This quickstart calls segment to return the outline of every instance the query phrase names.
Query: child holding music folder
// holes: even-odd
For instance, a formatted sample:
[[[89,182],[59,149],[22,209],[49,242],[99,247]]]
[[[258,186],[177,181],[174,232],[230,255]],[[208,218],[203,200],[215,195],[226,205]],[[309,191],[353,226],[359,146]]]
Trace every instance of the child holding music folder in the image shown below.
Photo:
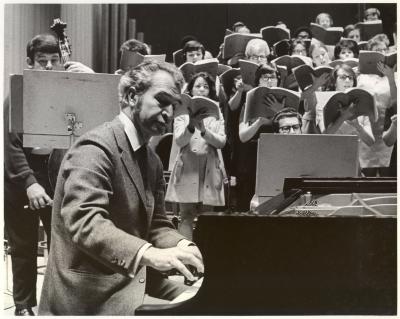
[[[184,58],[184,63],[187,62],[195,64],[197,62],[209,59],[213,57],[208,53],[207,55],[207,52],[202,44],[196,40],[193,40],[186,42],[182,50],[183,60]],[[219,84],[219,80],[220,79],[216,78],[216,74],[211,74],[210,72],[211,77],[212,75],[216,81],[217,95],[218,93]],[[187,90],[186,89],[186,84],[183,88],[183,91]]]
[[[360,137],[360,141],[364,142],[368,146],[372,145],[375,141],[372,131],[371,124],[368,116],[363,115],[351,120],[350,120],[354,115],[356,110],[353,102],[349,107],[342,109],[339,117],[331,124],[327,127],[325,133],[330,134],[357,135]],[[336,67],[331,76],[331,89],[335,91],[343,92],[346,90],[357,86],[357,82],[356,75],[352,68],[345,64]]]
[[[250,202],[255,192],[256,169],[257,153],[257,143],[260,133],[273,133],[272,117],[268,119],[261,117],[248,122],[244,122],[244,113],[245,107],[242,107],[239,120],[239,137],[241,142],[237,154],[237,194],[239,194],[237,206],[239,211],[247,211],[250,207]],[[261,86],[274,87],[279,86],[280,82],[279,73],[273,66],[267,65],[261,65],[256,73],[256,85]],[[279,102],[272,96],[270,96],[265,98],[265,107],[272,107],[276,104],[280,104],[277,108],[283,108],[283,104]]]
[[[245,123],[243,120],[244,114],[244,108],[242,108],[241,112],[241,116],[239,127],[239,137],[243,143],[247,142],[259,133],[260,128],[264,127],[269,133],[273,132],[272,131],[272,124],[271,119],[262,118],[254,119],[254,121]],[[256,86],[263,86],[271,88],[279,86],[280,80],[279,73],[273,66],[267,65],[262,65],[257,69],[256,74]],[[276,100],[274,96],[266,96],[265,103],[266,107],[273,107],[275,103],[282,104]],[[283,108],[283,106],[279,105],[278,108]]]
[[[317,119],[318,125],[322,133],[331,134],[356,135],[360,137],[359,148],[361,150],[363,144],[368,147],[375,142],[374,136],[372,132],[371,123],[369,117],[365,115],[358,116],[357,118],[353,119],[357,107],[352,103],[348,107],[340,109],[339,117],[333,122],[326,125],[321,118]],[[342,92],[357,86],[357,78],[355,73],[351,67],[345,64],[341,64],[336,67],[330,75],[324,74],[314,81],[316,82],[303,94],[306,102],[309,109],[315,110],[317,102],[316,94],[315,92],[328,81],[327,90]],[[325,109],[328,106],[324,106]]]
[[[236,186],[238,160],[237,159],[241,144],[239,137],[239,119],[241,111],[245,102],[246,94],[253,86],[244,83],[239,69],[230,69],[226,75],[228,76],[221,76],[221,81],[223,89],[219,91],[224,93],[224,99],[219,99],[222,103],[224,115],[226,135],[227,137],[227,143],[222,151],[224,155],[225,165],[228,175],[230,176],[231,186]],[[236,189],[232,188],[231,187],[229,195],[229,203],[227,203],[232,210],[237,211],[237,202]],[[227,103],[223,103],[226,99]]]
[[[181,221],[178,227],[180,233],[191,239],[193,230],[193,221],[198,214],[204,211],[212,211],[212,206],[224,206],[225,203],[223,181],[224,164],[218,150],[224,147],[226,140],[224,120],[220,110],[218,118],[208,115],[204,118],[194,116],[189,110],[183,114],[177,115],[174,120],[174,138],[180,149],[177,156],[172,172],[166,195],[166,201],[179,203]],[[192,96],[201,96],[216,100],[215,82],[208,73],[201,72],[194,75],[187,87],[187,92]]]
[[[373,95],[378,112],[378,120],[372,124],[372,129],[375,139],[375,143],[370,147],[362,146],[360,154],[361,165],[363,174],[370,177],[379,176],[386,176],[390,175],[389,166],[392,148],[386,145],[382,139],[382,135],[384,130],[385,114],[387,109],[396,103],[397,99],[397,91],[394,77],[395,64],[392,68],[380,62],[377,67],[383,76],[375,74],[360,74],[358,78],[358,87],[365,89]],[[389,42],[386,35],[382,34],[378,34],[369,40],[367,46],[369,51],[376,51],[385,54],[389,52]]]

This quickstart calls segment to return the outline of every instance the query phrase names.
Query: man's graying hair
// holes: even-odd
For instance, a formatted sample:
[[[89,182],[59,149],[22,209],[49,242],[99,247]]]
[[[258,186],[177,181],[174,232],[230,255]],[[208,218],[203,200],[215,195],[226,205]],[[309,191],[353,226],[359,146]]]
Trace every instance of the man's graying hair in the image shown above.
[[[152,83],[151,84],[152,75],[156,72],[160,70],[164,71],[168,73],[173,77],[175,85],[177,89],[177,94],[179,94],[184,83],[183,76],[181,72],[177,67],[172,64],[165,62],[161,62],[153,60],[151,61],[146,61],[135,67],[131,69],[122,76],[120,80],[118,89],[119,93],[120,108],[122,109],[129,106],[128,97],[129,92],[130,88],[134,88],[136,94],[142,94],[151,87]]]

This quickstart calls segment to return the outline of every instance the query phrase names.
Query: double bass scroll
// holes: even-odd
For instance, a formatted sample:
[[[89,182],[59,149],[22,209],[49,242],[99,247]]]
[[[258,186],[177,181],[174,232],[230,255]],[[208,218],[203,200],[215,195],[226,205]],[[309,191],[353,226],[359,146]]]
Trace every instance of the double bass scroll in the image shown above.
[[[60,50],[61,58],[61,62],[64,64],[70,60],[70,56],[72,52],[70,43],[69,39],[65,33],[65,31],[67,24],[63,22],[60,18],[53,19],[53,23],[50,29],[55,32],[58,39],[58,43]],[[48,166],[48,172],[50,187],[54,192],[56,184],[57,177],[61,164],[62,160],[65,155],[67,151],[66,149],[53,149],[49,157]]]

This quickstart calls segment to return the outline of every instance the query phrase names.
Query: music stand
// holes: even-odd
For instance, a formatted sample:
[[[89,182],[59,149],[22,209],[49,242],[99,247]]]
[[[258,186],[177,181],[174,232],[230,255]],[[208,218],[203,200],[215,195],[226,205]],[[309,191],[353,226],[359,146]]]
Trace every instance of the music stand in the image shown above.
[[[76,139],[84,133],[107,121],[111,121],[119,112],[118,83],[121,76],[108,74],[76,73],[57,71],[24,70],[23,77],[22,127],[24,147],[39,147],[65,149],[69,148]],[[21,107],[18,103],[11,103],[11,127],[17,130],[21,127],[21,118],[17,114],[13,116],[13,112],[20,113]]]
[[[297,135],[281,134],[269,134],[265,133],[260,135],[258,144],[256,186],[254,202],[260,204],[271,197],[283,192],[283,185],[285,177],[356,177],[358,173],[358,136],[352,135],[304,134]]]

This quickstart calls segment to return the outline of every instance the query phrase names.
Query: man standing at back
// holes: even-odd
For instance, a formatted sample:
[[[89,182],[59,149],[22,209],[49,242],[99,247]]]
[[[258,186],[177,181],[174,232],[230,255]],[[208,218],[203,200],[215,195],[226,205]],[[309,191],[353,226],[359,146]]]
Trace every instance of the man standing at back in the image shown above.
[[[15,316],[34,316],[33,307],[37,306],[36,293],[38,236],[39,218],[42,222],[49,244],[50,240],[50,227],[52,196],[53,191],[50,186],[48,172],[48,161],[51,150],[40,148],[23,148],[23,135],[15,132],[9,133],[9,97],[4,102],[4,211],[5,229],[10,249],[13,278],[13,297],[15,305]],[[94,72],[90,68],[78,62],[70,61],[62,65],[60,57],[61,55],[57,39],[51,34],[38,34],[27,43],[26,61],[29,69],[50,71],[52,70],[74,72]]]
[[[52,216],[52,242],[39,309],[40,315],[133,315],[136,308],[142,303],[145,291],[151,296],[172,300],[184,290],[162,278],[157,271],[166,271],[175,268],[190,280],[195,279],[185,265],[194,265],[198,271],[203,272],[202,256],[197,248],[176,231],[165,215],[165,185],[161,161],[146,144],[151,136],[163,134],[173,114],[173,106],[179,102],[180,90],[183,80],[182,74],[171,63],[145,62],[122,76],[119,86],[121,112],[112,122],[108,122],[81,136],[64,157],[55,192]],[[146,279],[146,266],[152,269],[149,273]]]

